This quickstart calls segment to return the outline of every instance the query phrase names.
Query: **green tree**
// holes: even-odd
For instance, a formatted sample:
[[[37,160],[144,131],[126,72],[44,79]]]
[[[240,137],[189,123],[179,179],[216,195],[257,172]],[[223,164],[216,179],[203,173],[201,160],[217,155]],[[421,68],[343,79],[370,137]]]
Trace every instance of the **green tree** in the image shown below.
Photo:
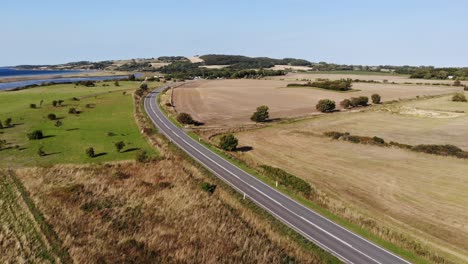
[[[58,103],[58,101],[57,100],[53,100],[52,103],[53,107],[57,107]]]
[[[125,147],[125,143],[122,141],[118,141],[120,142],[116,142],[115,145],[116,148],[118,152],[122,152],[120,151]]]
[[[180,113],[179,115],[178,113],[177,119],[180,123],[185,124],[193,124],[194,122],[194,121],[190,114],[186,113]]]
[[[47,118],[50,120],[56,120],[57,118],[55,114],[53,113],[49,113],[51,114],[48,114]]]
[[[318,110],[321,112],[329,112],[335,109],[336,106],[334,101],[327,99],[322,99],[317,103],[316,108]]]
[[[78,114],[78,112],[76,108],[70,108],[68,112],[70,114]]]
[[[85,151],[87,156],[92,158],[95,157],[95,152],[93,147],[90,147],[85,150],[87,151]]]
[[[30,108],[32,109],[36,109],[37,108],[36,104],[30,104]]]
[[[115,80],[114,85],[118,87],[119,85],[120,87],[120,84],[118,80]]]
[[[226,134],[228,135],[223,135],[220,140],[219,146],[223,149],[228,151],[232,151],[235,150],[238,144],[238,140],[235,136],[231,134]]]
[[[147,83],[143,83],[140,85],[140,89],[146,91],[148,90],[148,86]]]
[[[5,126],[8,127],[12,127],[12,118],[7,118],[5,121]]]
[[[39,140],[43,138],[44,138],[44,136],[42,130],[35,130],[27,134],[28,139],[33,140]]]
[[[269,113],[268,110],[269,110],[268,106],[264,105],[258,107],[251,117],[251,120],[255,122],[263,122],[267,121],[269,117]]]
[[[372,94],[371,98],[374,105],[375,104],[380,104],[381,100],[381,96],[378,94]]]
[[[340,106],[344,108],[348,108],[352,106],[351,103],[352,102],[348,99],[344,99],[344,100],[340,102]]]

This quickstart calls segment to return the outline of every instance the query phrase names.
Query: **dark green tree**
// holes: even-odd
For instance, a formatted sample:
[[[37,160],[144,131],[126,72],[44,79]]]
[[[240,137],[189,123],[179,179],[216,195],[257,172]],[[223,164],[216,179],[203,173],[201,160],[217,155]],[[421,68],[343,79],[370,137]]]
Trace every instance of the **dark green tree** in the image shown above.
[[[235,136],[231,134],[226,134],[228,135],[223,135],[220,140],[219,146],[223,149],[228,151],[232,151],[235,150],[238,144],[238,140]]]
[[[371,98],[374,105],[375,104],[380,104],[381,100],[381,96],[378,94],[372,94]]]
[[[258,107],[251,117],[251,120],[255,122],[263,122],[267,121],[269,117],[269,113],[268,110],[269,110],[268,106],[264,105]]]
[[[115,145],[116,148],[118,152],[122,152],[120,151],[125,147],[125,143],[122,141],[118,141],[120,142],[116,142]]]
[[[50,120],[56,120],[57,118],[55,114],[53,113],[49,113],[51,114],[48,114],[47,118]]]
[[[35,130],[27,134],[28,139],[33,140],[39,140],[43,138],[44,138],[44,136],[42,130]]]
[[[54,127],[60,127],[64,124],[59,120],[57,120],[54,125],[56,126]]]
[[[85,151],[87,156],[92,158],[95,157],[95,152],[93,147],[90,147],[85,150],[87,151]]]
[[[179,115],[178,113],[177,120],[182,124],[193,124],[194,122],[194,121],[190,114],[186,113],[180,113]]]
[[[7,118],[5,121],[5,126],[8,127],[12,127],[12,118]]]
[[[316,108],[318,110],[321,112],[329,112],[335,109],[336,106],[334,101],[327,99],[322,99],[317,103]]]

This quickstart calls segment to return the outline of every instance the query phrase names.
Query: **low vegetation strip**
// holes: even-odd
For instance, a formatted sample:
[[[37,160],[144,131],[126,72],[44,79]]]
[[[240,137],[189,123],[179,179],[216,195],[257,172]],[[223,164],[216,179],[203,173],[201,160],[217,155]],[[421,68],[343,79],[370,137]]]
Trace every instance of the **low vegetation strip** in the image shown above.
[[[451,156],[464,159],[468,159],[468,152],[463,150],[456,146],[448,144],[442,145],[426,144],[416,145],[414,146],[391,141],[392,142],[386,143],[383,138],[375,137],[371,137],[351,135],[349,132],[343,132],[331,131],[329,132],[325,132],[324,135],[333,139],[338,140],[348,141],[354,143],[367,144],[388,147],[392,146],[400,148],[407,149],[412,151],[444,156]]]
[[[296,83],[292,83],[287,85],[287,87],[315,87],[329,90],[340,91],[350,91],[352,86],[352,81],[353,80],[349,79],[331,80],[325,79],[327,80],[321,80],[313,82],[310,81],[304,84]]]
[[[268,177],[282,185],[286,186],[289,189],[297,193],[303,194],[306,197],[312,195],[313,189],[310,184],[303,180],[281,169],[273,167],[266,165],[262,165],[259,167],[263,170],[263,174]]]

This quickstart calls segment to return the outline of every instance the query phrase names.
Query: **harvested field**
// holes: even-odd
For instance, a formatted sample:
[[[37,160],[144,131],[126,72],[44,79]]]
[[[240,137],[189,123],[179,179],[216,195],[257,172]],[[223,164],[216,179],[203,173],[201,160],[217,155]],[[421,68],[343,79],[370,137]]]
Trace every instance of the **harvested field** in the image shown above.
[[[312,68],[307,66],[299,66],[281,65],[276,65],[273,67],[268,69],[275,70],[294,70],[307,71],[312,70]]]
[[[292,81],[270,80],[214,80],[191,82],[174,90],[173,95],[173,102],[177,111],[190,113],[195,119],[208,125],[222,126],[237,125],[250,122],[250,116],[259,105],[269,105],[271,118],[283,118],[310,115],[318,112],[314,107],[318,101],[325,98],[335,100],[337,104],[344,99],[357,96],[369,96],[376,92],[381,95],[383,101],[397,100],[401,98],[414,98],[418,96],[425,96],[436,95],[460,91],[460,87],[401,85],[358,83],[353,84],[353,88],[359,91],[339,92],[315,88],[299,87],[285,87]]]
[[[38,207],[44,214],[67,248],[72,259],[77,263],[252,263],[279,263],[290,259],[291,242],[282,244],[285,248],[270,239],[268,225],[255,222],[250,214],[241,207],[227,205],[226,200],[233,199],[219,187],[212,196],[200,188],[202,177],[197,171],[181,166],[183,160],[172,160],[168,159],[145,165],[129,163],[109,165],[79,166],[57,166],[49,168],[30,168],[18,170],[17,175],[24,183]],[[301,260],[315,258],[300,252],[295,258]]]
[[[331,197],[366,215],[370,215],[381,223],[417,238],[425,244],[437,249],[450,259],[459,262],[468,262],[468,226],[465,221],[468,217],[468,173],[468,164],[467,160],[413,152],[401,149],[357,144],[329,139],[321,135],[326,131],[349,132],[354,135],[373,137],[377,136],[389,141],[410,144],[453,144],[467,151],[468,116],[441,118],[403,114],[396,111],[402,107],[427,109],[467,111],[468,103],[463,104],[449,101],[449,96],[431,99],[399,103],[391,106],[395,113],[388,110],[385,106],[364,112],[321,115],[305,120],[288,124],[277,124],[267,128],[249,131],[236,134],[242,146],[251,146],[254,150],[238,155],[249,163],[276,166],[304,179]]]
[[[369,81],[370,80],[379,81],[388,80],[389,83],[394,82],[398,84],[411,83],[415,84],[417,83],[428,84],[430,85],[434,83],[449,84],[453,84],[455,80],[439,80],[417,79],[411,79],[405,75],[394,74],[384,73],[378,73],[378,72],[370,74],[368,73],[359,73],[353,74],[352,72],[348,73],[338,72],[310,72],[308,73],[290,73],[285,76],[278,77],[273,77],[273,79],[297,80],[306,79],[316,79],[318,78],[335,80],[338,79],[347,78],[365,80]],[[468,81],[462,81],[462,84],[468,84]]]
[[[192,56],[194,57],[187,57],[187,59],[188,59],[193,63],[202,63],[205,61],[197,56]]]

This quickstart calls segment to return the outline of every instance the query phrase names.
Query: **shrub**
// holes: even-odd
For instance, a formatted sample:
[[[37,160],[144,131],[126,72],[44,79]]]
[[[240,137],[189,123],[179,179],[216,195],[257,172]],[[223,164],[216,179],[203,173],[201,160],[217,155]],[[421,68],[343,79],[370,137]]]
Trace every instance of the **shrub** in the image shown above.
[[[3,129],[4,127],[1,120],[0,121],[0,129]]]
[[[54,125],[56,126],[54,127],[60,127],[64,124],[59,120],[57,120]]]
[[[79,112],[75,109],[77,108],[70,108],[68,112],[70,114],[78,114]]]
[[[129,75],[128,80],[131,81],[136,81],[136,77],[133,73],[132,75]]]
[[[374,136],[372,139],[374,143],[379,144],[385,144],[385,143],[384,139]]]
[[[414,146],[410,149],[417,152],[422,152],[432,154],[448,156],[456,156],[459,154],[464,152],[463,150],[453,145],[452,145],[446,144],[448,145],[420,145]]]
[[[209,194],[213,194],[217,186],[216,185],[205,182],[202,182],[200,185],[201,189],[209,193]]]
[[[327,99],[323,99],[319,101],[316,106],[316,109],[322,112],[329,112],[335,109],[335,102],[331,100]]]
[[[48,114],[47,118],[50,120],[56,120],[57,118],[55,114],[53,113],[49,113],[51,114]]]
[[[42,145],[41,148],[40,146],[37,152],[38,156],[42,156],[40,157],[45,156],[46,156],[45,150],[44,152]]]
[[[340,106],[344,108],[350,108],[351,106],[351,101],[348,99],[344,99],[344,100],[340,102]]]
[[[44,136],[42,130],[35,130],[27,134],[28,139],[31,140],[39,140],[43,138],[44,138]]]
[[[467,100],[464,94],[462,93],[458,93],[456,94],[452,97],[452,101],[457,102],[467,102]]]
[[[149,157],[146,151],[145,150],[141,150],[137,152],[136,157],[136,161],[140,163],[144,163],[149,161]]]
[[[35,109],[37,108],[36,104],[30,104],[30,108]]]
[[[120,86],[120,84],[118,80],[117,79],[114,83],[115,86]]]
[[[238,140],[235,136],[231,134],[226,134],[228,135],[223,135],[220,140],[219,146],[223,149],[228,151],[232,151],[235,150],[238,144]]]
[[[116,148],[118,152],[122,152],[120,151],[125,147],[125,143],[122,141],[118,141],[120,142],[116,142],[115,145]]]
[[[0,150],[1,150],[7,145],[7,141],[5,140],[0,140]]]
[[[380,104],[381,100],[381,96],[378,94],[373,94],[371,97],[373,104]]]
[[[355,107],[360,106],[367,106],[369,98],[365,96],[361,96],[359,97],[353,97],[350,99],[351,105],[351,106]]]
[[[92,158],[95,157],[95,152],[93,147],[88,147],[90,148],[87,148],[85,152],[87,156]]]
[[[182,124],[193,124],[194,122],[194,121],[190,114],[186,113],[180,113],[179,115],[178,113],[177,120]]]
[[[62,106],[62,105],[64,101],[65,100],[58,100],[58,105],[61,106]]]
[[[12,127],[12,118],[7,118],[5,121],[5,127]]]
[[[307,196],[312,193],[312,188],[309,183],[281,169],[273,167],[266,165],[262,165],[259,167],[263,169],[265,175],[271,178],[281,184],[294,191],[302,194]]]
[[[269,118],[269,114],[268,110],[269,110],[268,106],[265,105],[257,107],[256,112],[255,111],[251,117],[251,120],[255,122],[264,122]]]
[[[148,90],[148,86],[147,83],[144,83],[140,85],[140,89],[146,91]]]
[[[328,137],[331,137],[333,139],[338,139],[343,136],[348,135],[350,134],[346,133],[343,133],[335,131],[331,131],[329,132],[325,132],[324,135]]]
[[[461,86],[461,81],[459,80],[455,80],[453,86],[458,86],[456,87]]]
[[[53,107],[56,107],[58,105],[58,101],[54,100],[52,102]]]

